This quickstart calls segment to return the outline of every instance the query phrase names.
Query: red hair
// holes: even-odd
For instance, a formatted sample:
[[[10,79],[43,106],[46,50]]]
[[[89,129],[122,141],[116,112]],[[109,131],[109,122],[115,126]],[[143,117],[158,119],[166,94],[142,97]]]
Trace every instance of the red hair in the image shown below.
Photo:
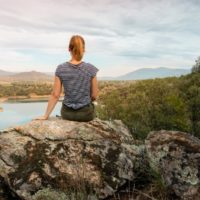
[[[82,36],[78,35],[75,35],[71,37],[69,44],[69,49],[76,60],[79,61],[82,59],[85,49],[85,42]]]

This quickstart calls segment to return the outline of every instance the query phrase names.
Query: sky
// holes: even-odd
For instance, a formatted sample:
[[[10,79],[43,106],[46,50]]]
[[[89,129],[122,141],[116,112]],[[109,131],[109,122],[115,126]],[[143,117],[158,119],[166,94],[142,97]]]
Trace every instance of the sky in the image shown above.
[[[195,62],[195,60],[200,54],[200,0],[100,0],[0,0],[0,69],[8,71],[13,71],[18,72],[35,70],[42,72],[54,72],[58,65],[71,59],[68,49],[68,44],[72,35],[80,35],[84,38],[86,51],[84,56],[83,61],[91,63],[99,69],[98,76],[117,76],[125,74],[144,67],[153,68],[158,67],[181,68],[190,69]]]

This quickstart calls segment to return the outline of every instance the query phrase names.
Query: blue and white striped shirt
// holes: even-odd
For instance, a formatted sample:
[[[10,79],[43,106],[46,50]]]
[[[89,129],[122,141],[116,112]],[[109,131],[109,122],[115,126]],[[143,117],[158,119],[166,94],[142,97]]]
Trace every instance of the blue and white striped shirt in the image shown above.
[[[94,77],[99,69],[97,68],[93,65],[89,63],[87,63],[83,61],[84,62],[82,62],[78,64],[73,64],[69,62],[66,62],[57,66],[55,73],[55,75],[59,77],[63,85],[64,89],[64,94],[65,94],[63,102],[66,106],[76,109],[80,108],[88,104],[92,101],[91,98],[91,81],[92,77]]]

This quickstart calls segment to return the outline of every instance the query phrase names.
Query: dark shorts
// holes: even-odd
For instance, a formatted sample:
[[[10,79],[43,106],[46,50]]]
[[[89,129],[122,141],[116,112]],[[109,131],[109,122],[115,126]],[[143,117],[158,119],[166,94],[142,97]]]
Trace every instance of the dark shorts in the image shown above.
[[[90,121],[94,119],[96,117],[95,108],[94,104],[91,101],[91,103],[83,107],[76,110],[72,108],[68,107],[64,104],[62,103],[61,113],[61,117],[64,119],[65,119],[73,121],[77,121],[84,122]]]

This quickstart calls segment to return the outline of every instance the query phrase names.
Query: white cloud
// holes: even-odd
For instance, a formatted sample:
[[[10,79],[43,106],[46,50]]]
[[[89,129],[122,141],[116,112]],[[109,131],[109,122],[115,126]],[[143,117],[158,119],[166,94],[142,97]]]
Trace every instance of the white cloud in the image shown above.
[[[100,68],[99,75],[106,76],[118,76],[142,67],[152,67],[156,66],[177,67],[190,68],[200,51],[200,28],[198,25],[200,18],[199,10],[200,6],[200,2],[195,0],[188,1],[186,0],[153,0],[149,1],[145,0],[104,0],[100,1],[94,0],[73,0],[69,1],[61,0],[56,1],[52,0],[35,1],[19,0],[0,0],[0,69],[6,69],[10,68],[14,71],[27,70],[39,70],[44,66],[50,66],[48,71],[54,71],[55,65],[69,57],[66,53],[67,48],[70,37],[74,34],[80,34],[85,38],[86,44],[86,60],[93,63]]]

